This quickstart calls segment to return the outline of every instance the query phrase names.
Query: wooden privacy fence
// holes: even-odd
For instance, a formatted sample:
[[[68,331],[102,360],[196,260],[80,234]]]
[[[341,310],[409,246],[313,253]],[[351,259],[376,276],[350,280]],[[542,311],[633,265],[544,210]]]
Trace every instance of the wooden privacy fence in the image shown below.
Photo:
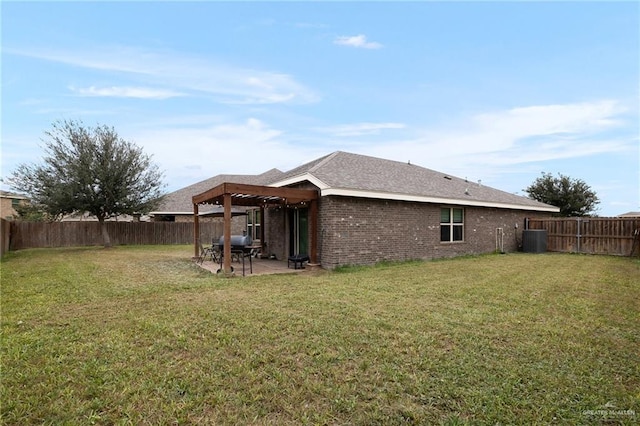
[[[10,231],[10,221],[4,219],[0,219],[0,256],[4,255],[5,253],[9,251]]]
[[[99,222],[50,222],[52,223],[10,221],[9,234],[9,250],[16,250],[30,248],[82,246],[91,246],[104,244]],[[152,245],[175,244],[192,244],[194,237],[194,224],[187,222],[106,222],[112,245]],[[200,240],[207,246],[213,238],[221,236],[223,231],[223,224],[216,222],[200,223]]]
[[[638,230],[640,230],[640,218],[617,218],[582,217],[578,218],[564,218],[528,219],[528,229],[543,229],[547,231],[547,251],[576,253],[618,255],[624,256],[639,255],[640,249],[638,239]]]

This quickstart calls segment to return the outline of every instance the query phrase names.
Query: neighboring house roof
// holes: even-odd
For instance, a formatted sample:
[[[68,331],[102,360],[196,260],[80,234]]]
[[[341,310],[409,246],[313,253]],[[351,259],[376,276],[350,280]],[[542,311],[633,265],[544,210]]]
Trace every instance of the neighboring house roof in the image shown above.
[[[85,222],[96,222],[98,221],[97,217],[87,212],[82,213],[66,215],[59,220],[62,222],[76,222],[80,221]],[[134,220],[141,221],[147,221],[149,220],[148,216],[144,215],[140,215],[137,219],[132,215],[123,214],[114,217],[106,218],[105,221],[110,222],[133,222]]]
[[[558,212],[559,208],[527,198],[468,181],[443,173],[412,164],[339,151],[324,156],[289,171],[277,182],[273,182],[272,186],[285,186],[305,181],[309,181],[320,188],[322,196],[334,195],[425,202],[517,209],[552,212]]]
[[[640,212],[635,212],[631,211],[633,212],[629,212],[622,214],[618,215],[617,217],[624,218],[631,218],[640,217]]]
[[[24,195],[11,192],[2,190],[0,190],[0,198],[17,199],[22,200],[26,200],[30,199],[28,197]]]
[[[236,175],[226,174],[218,175],[191,185],[168,194],[164,196],[162,201],[156,210],[149,213],[152,215],[170,215],[193,214],[193,206],[192,197],[226,182],[247,184],[266,185],[282,176],[283,172],[277,169],[273,169],[258,175]],[[210,215],[219,213],[220,207],[202,205],[199,210],[200,215]]]

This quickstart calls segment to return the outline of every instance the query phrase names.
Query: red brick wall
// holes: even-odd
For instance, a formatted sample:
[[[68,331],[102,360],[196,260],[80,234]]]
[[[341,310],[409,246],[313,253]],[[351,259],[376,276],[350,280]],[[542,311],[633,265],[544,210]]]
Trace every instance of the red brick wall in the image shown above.
[[[523,211],[491,208],[471,207],[464,207],[465,217],[464,242],[440,243],[440,208],[452,206],[408,202],[331,196],[322,198],[320,202],[319,233],[319,251],[322,267],[329,268],[349,264],[372,264],[385,260],[393,261],[442,258],[470,254],[490,253],[496,250],[496,228],[504,228],[504,251],[517,251],[516,234],[520,240],[525,217],[546,217],[550,215]]]

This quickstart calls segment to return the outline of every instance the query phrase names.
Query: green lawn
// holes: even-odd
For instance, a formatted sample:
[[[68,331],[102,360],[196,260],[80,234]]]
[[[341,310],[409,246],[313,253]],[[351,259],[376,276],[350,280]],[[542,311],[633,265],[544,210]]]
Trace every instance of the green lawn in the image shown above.
[[[635,424],[640,422],[640,260],[627,258],[557,254],[509,254],[387,265],[330,272],[227,278],[204,272],[190,261],[191,246],[133,247],[24,250],[7,254],[1,264],[2,293],[1,404],[2,424],[12,424],[321,424]]]

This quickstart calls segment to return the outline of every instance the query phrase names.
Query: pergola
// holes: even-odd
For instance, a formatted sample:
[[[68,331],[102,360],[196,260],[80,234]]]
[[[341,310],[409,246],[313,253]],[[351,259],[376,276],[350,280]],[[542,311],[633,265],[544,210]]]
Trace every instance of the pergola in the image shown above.
[[[310,236],[309,234],[310,251],[309,255],[311,263],[317,263],[317,249],[318,191],[313,189],[303,189],[283,187],[275,187],[233,183],[225,182],[211,189],[192,197],[194,212],[194,246],[195,256],[199,256],[200,244],[200,236],[198,206],[204,204],[223,205],[224,213],[224,219],[223,236],[224,240],[223,255],[223,270],[226,275],[231,273],[231,221],[232,215],[231,211],[232,205],[263,207],[309,205]]]

